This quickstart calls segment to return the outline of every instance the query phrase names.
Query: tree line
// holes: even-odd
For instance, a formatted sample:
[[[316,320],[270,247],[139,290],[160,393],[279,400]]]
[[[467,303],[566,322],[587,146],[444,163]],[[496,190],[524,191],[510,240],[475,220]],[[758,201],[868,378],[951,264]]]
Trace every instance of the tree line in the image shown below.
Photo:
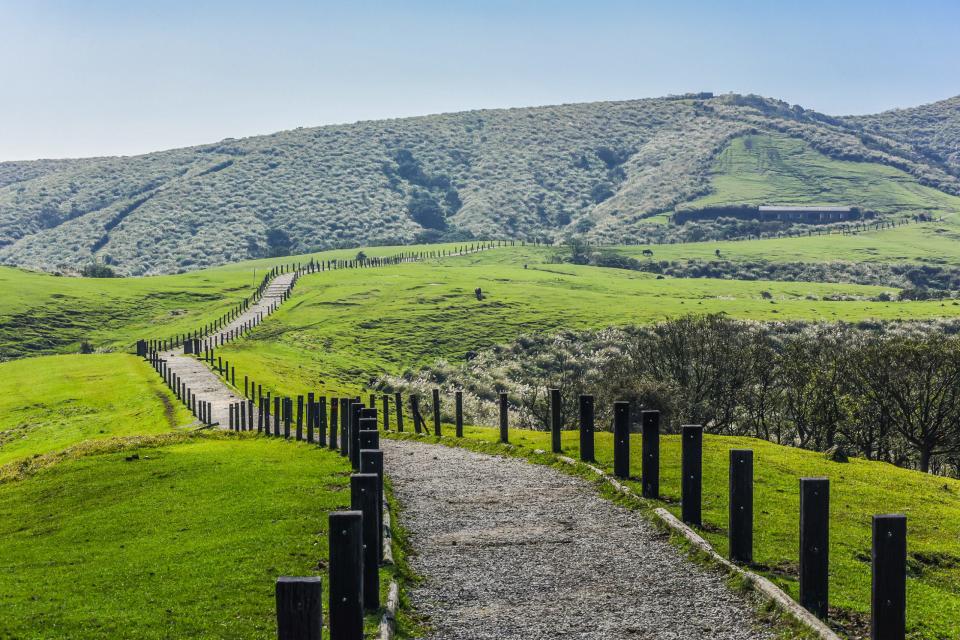
[[[641,408],[661,410],[664,428],[676,432],[682,424],[703,424],[709,433],[753,436],[782,444],[822,451],[828,450],[942,474],[957,475],[960,468],[960,338],[956,322],[865,323],[860,325],[784,323],[764,324],[735,320],[722,315],[692,315],[650,326],[520,337],[516,342],[479,353],[463,366],[441,362],[421,372],[381,380],[381,386],[429,396],[428,388],[439,385],[447,395],[463,388],[467,417],[480,424],[495,424],[495,396],[502,389],[510,394],[512,419],[519,426],[541,429],[549,425],[549,387],[562,390],[564,423],[571,428],[576,424],[578,394],[592,394],[597,398],[598,426],[610,427],[613,400],[629,400],[637,417]]]

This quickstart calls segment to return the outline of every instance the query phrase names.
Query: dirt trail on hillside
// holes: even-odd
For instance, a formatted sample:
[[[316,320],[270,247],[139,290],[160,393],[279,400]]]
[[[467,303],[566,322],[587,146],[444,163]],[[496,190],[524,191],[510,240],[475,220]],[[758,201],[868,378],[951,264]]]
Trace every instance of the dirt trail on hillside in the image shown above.
[[[489,456],[462,449],[409,441],[382,440],[386,468],[401,508],[399,522],[409,531],[412,546],[411,567],[424,580],[408,589],[415,610],[429,617],[429,640],[537,639],[558,638],[597,639],[746,640],[774,637],[762,628],[750,605],[726,586],[724,575],[689,562],[642,516],[600,497],[588,482],[520,459]]]
[[[245,399],[226,385],[220,377],[205,364],[195,357],[184,355],[182,348],[160,352],[160,357],[166,361],[168,368],[180,378],[196,395],[198,401],[206,401],[211,403],[212,422],[219,423],[220,428],[226,428],[229,423],[229,405]],[[227,337],[230,331],[242,328],[245,323],[254,319],[261,313],[265,318],[269,314],[271,306],[280,304],[283,300],[283,296],[294,277],[294,273],[286,273],[278,276],[271,281],[259,301],[251,306],[220,331],[209,337],[210,342],[219,344],[221,339]],[[258,407],[254,406],[254,420]]]

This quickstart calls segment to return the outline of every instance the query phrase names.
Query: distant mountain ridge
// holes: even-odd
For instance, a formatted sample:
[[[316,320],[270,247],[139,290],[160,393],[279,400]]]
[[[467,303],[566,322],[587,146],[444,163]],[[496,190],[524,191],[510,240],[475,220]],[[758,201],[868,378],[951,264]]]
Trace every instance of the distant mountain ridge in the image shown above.
[[[94,261],[110,264],[118,273],[135,275],[176,272],[272,254],[310,251],[335,247],[477,237],[630,239],[642,237],[651,217],[710,193],[709,172],[713,160],[733,139],[761,132],[797,138],[831,158],[877,163],[902,169],[922,184],[960,195],[957,98],[912,110],[855,118],[835,118],[759,96],[699,94],[666,98],[466,112],[310,128],[136,156],[0,163],[0,262],[52,271],[75,272]]]

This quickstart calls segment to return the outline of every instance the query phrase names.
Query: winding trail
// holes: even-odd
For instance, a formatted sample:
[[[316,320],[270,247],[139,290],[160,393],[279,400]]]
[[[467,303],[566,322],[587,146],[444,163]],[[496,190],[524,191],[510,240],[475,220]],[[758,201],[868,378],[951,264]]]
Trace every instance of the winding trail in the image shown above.
[[[464,449],[383,438],[385,468],[401,510],[399,520],[409,533],[413,550],[409,565],[424,581],[407,588],[415,610],[429,618],[428,640],[596,639],[745,640],[772,638],[747,602],[728,588],[723,575],[688,561],[646,518],[600,497],[587,481],[517,459],[478,454]],[[229,404],[244,400],[202,361],[179,350],[163,350],[159,355],[201,401],[211,402],[212,421],[227,429]],[[216,342],[280,303],[296,276],[292,272],[275,277],[259,300],[211,338]]]
[[[408,530],[413,550],[409,565],[424,581],[407,589],[415,610],[428,616],[432,629],[425,637],[432,640],[539,639],[555,638],[602,639],[740,640],[771,638],[743,598],[728,589],[723,575],[690,562],[642,516],[600,497],[588,482],[520,459],[485,455],[458,448],[409,441],[381,440],[387,473],[400,506],[400,523]]]
[[[211,403],[211,421],[219,424],[220,428],[227,428],[229,419],[229,406],[233,403],[244,401],[243,396],[234,392],[218,375],[199,359],[184,354],[182,348],[161,351],[160,357],[166,361],[168,369],[179,377],[196,395],[198,401],[206,401]],[[229,337],[231,331],[238,330],[261,314],[265,317],[269,315],[273,306],[282,303],[284,292],[289,288],[295,277],[295,273],[287,273],[276,276],[270,283],[259,300],[218,332],[205,339],[217,344]]]

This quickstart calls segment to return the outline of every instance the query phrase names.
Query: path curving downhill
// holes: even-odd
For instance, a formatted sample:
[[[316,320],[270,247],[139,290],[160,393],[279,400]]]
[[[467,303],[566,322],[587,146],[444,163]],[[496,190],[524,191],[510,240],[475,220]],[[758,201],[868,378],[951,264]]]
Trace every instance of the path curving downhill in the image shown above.
[[[408,530],[413,550],[409,565],[424,580],[407,591],[417,612],[429,616],[429,640],[592,639],[740,640],[774,638],[762,628],[750,605],[728,588],[723,575],[690,562],[642,516],[600,497],[588,482],[520,459],[484,455],[462,449],[411,441],[382,440],[386,470],[401,508],[400,523]]]

